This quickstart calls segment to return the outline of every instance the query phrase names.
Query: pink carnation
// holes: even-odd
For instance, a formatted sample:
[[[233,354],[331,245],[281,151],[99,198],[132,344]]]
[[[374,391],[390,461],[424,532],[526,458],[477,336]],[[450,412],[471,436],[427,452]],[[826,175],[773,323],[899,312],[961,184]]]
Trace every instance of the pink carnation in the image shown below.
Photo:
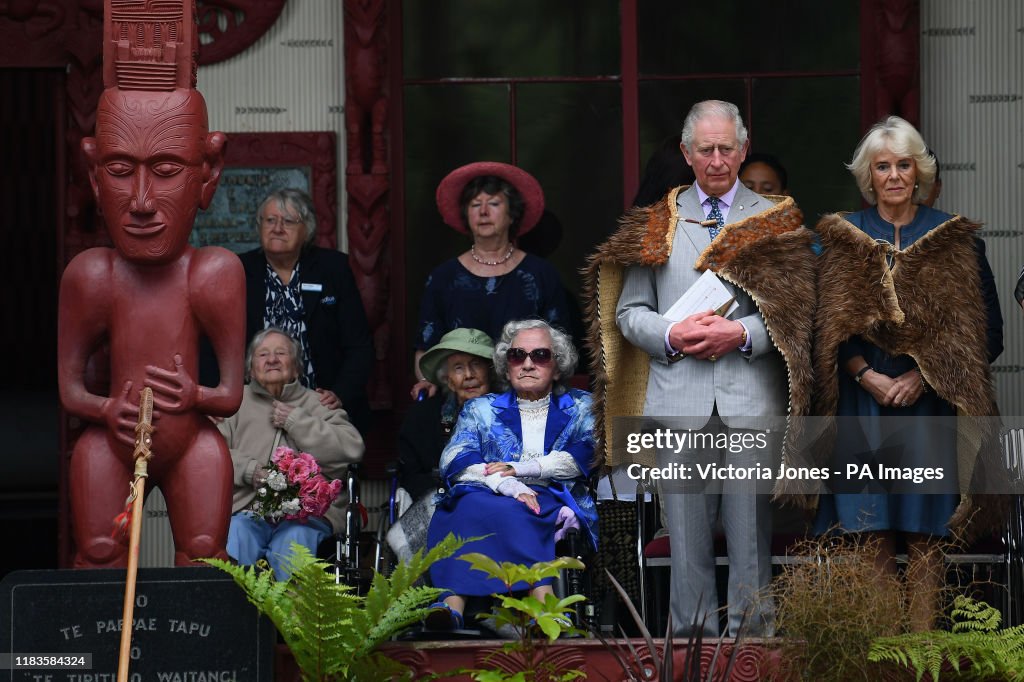
[[[320,466],[314,457],[308,453],[297,453],[292,449],[281,445],[272,455],[270,468],[284,474],[289,487],[282,491],[269,491],[259,495],[255,508],[271,520],[277,522],[282,518],[304,522],[311,516],[323,516],[344,487],[341,480],[327,481],[320,472]],[[298,503],[298,509],[291,507],[287,513],[282,507],[288,498]]]
[[[300,498],[315,497],[320,482],[323,478],[315,477],[309,477],[300,483],[299,492]]]
[[[294,451],[286,446],[280,446],[274,452],[271,459],[273,463],[277,465],[279,470],[283,472],[287,472],[295,457]]]
[[[311,475],[316,475],[320,473],[320,468],[318,462],[313,455],[303,452],[299,456],[303,461],[307,463],[311,470]]]
[[[301,498],[302,511],[308,515],[313,516],[323,516],[326,512],[326,508],[322,508],[318,502],[317,498],[315,495],[306,497]]]
[[[308,462],[300,456],[292,461],[286,471],[286,474],[290,483],[302,485],[308,479],[316,474],[316,470],[310,466]]]
[[[316,496],[318,504],[324,509],[324,513],[338,497],[342,487],[342,482],[339,480],[328,481],[322,480],[316,491]]]

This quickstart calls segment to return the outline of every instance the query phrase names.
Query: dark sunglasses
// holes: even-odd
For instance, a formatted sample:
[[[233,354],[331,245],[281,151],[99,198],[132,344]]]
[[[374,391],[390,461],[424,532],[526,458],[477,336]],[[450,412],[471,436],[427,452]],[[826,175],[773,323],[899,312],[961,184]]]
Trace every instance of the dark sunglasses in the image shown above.
[[[513,347],[506,350],[506,357],[510,365],[517,366],[523,364],[528,356],[536,366],[541,366],[548,365],[552,361],[553,353],[551,349],[545,348],[538,348],[528,352],[521,348]]]

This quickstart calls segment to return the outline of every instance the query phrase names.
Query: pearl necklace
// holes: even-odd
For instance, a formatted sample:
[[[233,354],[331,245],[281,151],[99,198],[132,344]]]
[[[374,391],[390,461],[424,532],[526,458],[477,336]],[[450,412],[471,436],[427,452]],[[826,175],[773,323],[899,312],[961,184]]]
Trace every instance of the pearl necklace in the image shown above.
[[[508,251],[503,258],[493,261],[484,260],[477,255],[475,249],[475,243],[471,247],[471,256],[474,261],[482,265],[493,266],[501,265],[510,260],[514,252],[515,247],[510,242]]]

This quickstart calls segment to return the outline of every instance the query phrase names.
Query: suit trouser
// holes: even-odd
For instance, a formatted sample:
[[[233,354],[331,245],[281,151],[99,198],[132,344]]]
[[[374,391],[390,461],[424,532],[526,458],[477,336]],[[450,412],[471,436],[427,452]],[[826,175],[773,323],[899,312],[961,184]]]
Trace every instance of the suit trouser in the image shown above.
[[[718,636],[718,597],[715,572],[714,530],[720,518],[724,532],[729,562],[728,591],[728,635],[736,636],[745,610],[749,610],[745,632],[750,636],[771,636],[774,632],[774,607],[766,591],[771,579],[771,519],[770,494],[754,492],[759,484],[763,491],[770,487],[770,482],[728,479],[696,483],[692,481],[684,487],[674,484],[665,484],[662,501],[666,511],[671,542],[671,613],[675,633],[687,637],[693,628],[695,616],[698,629],[703,619],[705,635]],[[693,477],[698,478],[697,463],[741,467],[772,467],[774,447],[746,449],[736,453],[725,450],[687,450],[679,453],[659,451],[659,466],[679,461],[688,466]],[[733,434],[761,432],[726,428],[715,415],[704,431]]]

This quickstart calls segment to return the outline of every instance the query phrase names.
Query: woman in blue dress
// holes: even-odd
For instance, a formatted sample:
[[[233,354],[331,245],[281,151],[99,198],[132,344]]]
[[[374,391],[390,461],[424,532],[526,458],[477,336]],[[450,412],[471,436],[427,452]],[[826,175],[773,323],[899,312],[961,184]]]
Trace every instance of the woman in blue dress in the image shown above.
[[[586,482],[594,465],[594,423],[589,392],[567,388],[578,358],[569,337],[543,321],[534,319],[506,323],[494,353],[495,371],[511,390],[470,400],[464,406],[454,432],[440,459],[440,473],[446,492],[441,495],[428,532],[428,546],[434,546],[450,533],[463,537],[488,536],[466,546],[464,552],[480,552],[499,562],[507,561],[527,565],[555,558],[555,542],[567,528],[579,528],[596,550],[597,513]],[[456,557],[435,563],[429,571],[433,585],[450,591],[428,622],[431,627],[461,628],[466,596],[484,596],[504,592],[505,586]],[[549,579],[531,589],[531,594],[541,600],[552,590]],[[531,588],[522,583],[515,590]]]
[[[821,499],[816,524],[820,531],[835,526],[841,531],[867,533],[879,540],[876,565],[881,576],[895,574],[898,535],[907,542],[910,625],[919,631],[933,627],[943,573],[940,540],[964,529],[977,500],[959,494],[958,473],[969,473],[977,459],[958,460],[956,415],[979,417],[997,414],[989,365],[1002,350],[1002,322],[994,281],[982,241],[973,234],[981,226],[924,205],[936,175],[936,163],[916,128],[894,115],[875,125],[863,138],[848,166],[870,208],[852,214],[825,216],[817,227],[823,247],[815,354],[819,388],[819,414],[838,415],[833,468],[843,474],[831,487],[836,494]],[[891,483],[879,481],[879,466],[941,470],[940,480]]]
[[[419,328],[415,342],[415,370],[417,381],[410,393],[415,400],[422,389],[432,396],[437,389],[419,368],[419,358],[448,332],[459,327],[480,329],[496,339],[506,322],[514,319],[541,318],[560,328],[569,327],[569,313],[565,290],[557,270],[543,258],[525,252],[516,245],[516,239],[535,227],[544,212],[544,193],[534,176],[517,167],[497,162],[476,162],[456,169],[443,179],[437,189],[437,205],[445,223],[459,232],[470,235],[473,241],[468,250],[435,268],[427,280],[421,304]]]

